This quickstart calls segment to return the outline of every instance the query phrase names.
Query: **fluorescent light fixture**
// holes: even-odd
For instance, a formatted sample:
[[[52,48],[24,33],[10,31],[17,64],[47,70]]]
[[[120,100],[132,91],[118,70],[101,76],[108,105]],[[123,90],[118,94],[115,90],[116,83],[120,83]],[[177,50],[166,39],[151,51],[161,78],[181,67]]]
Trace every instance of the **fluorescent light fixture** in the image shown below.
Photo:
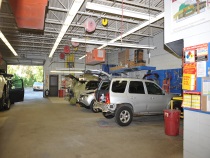
[[[68,29],[73,20],[76,15],[78,11],[82,5],[84,1],[85,0],[74,0],[74,3],[73,3],[71,8],[67,14],[67,16],[65,20],[63,25],[62,26],[61,30],[51,51],[49,57],[52,57],[60,42]]]
[[[107,41],[102,41],[92,40],[82,39],[76,38],[72,38],[71,41],[76,42],[82,43],[93,44],[101,44],[107,46],[107,45],[110,46],[122,47],[129,48],[135,48],[150,49],[155,49],[155,46],[141,45],[137,44],[123,43],[116,42],[112,43],[107,43]]]
[[[18,55],[11,45],[10,44],[6,38],[0,30],[0,37],[2,40],[12,52],[15,56],[19,56]]]
[[[64,74],[77,73],[85,73],[82,71],[70,71],[72,70],[68,71],[61,71],[57,70],[53,70],[49,72],[53,73],[57,73],[58,74],[59,73]]]
[[[107,13],[110,13],[118,15],[122,15],[122,10],[123,9],[109,6],[107,6],[95,3],[87,2],[86,7],[86,9],[95,10],[95,11],[99,11]],[[154,17],[153,15],[145,14],[146,13],[141,13],[137,12],[124,9],[123,10],[123,16],[124,16],[140,19],[148,20],[152,17]]]
[[[80,60],[86,57],[88,55],[83,55],[83,56],[78,59]]]
[[[159,19],[164,18],[164,12],[160,14],[155,17],[150,19],[150,20],[145,22],[130,30],[123,34],[108,42],[107,45],[103,45],[96,49],[101,49],[105,47],[111,43],[113,43],[118,40],[120,40],[120,39],[125,37],[141,29],[142,28],[143,28],[156,21],[161,20]]]

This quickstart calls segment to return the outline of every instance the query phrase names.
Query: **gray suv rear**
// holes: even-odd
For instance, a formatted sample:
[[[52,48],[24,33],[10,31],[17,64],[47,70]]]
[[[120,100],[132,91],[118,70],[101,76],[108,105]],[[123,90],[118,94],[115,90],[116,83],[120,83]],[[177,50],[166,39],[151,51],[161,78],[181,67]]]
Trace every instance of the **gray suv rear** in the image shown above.
[[[129,125],[132,121],[134,115],[145,115],[158,114],[162,114],[164,109],[168,109],[169,108],[169,104],[172,97],[176,95],[172,94],[166,94],[159,85],[152,81],[148,80],[129,78],[113,78],[111,81],[108,93],[104,94],[105,98],[105,103],[103,103],[96,105],[96,106],[102,110],[103,114],[106,118],[111,118],[115,117],[115,121],[121,126],[125,126]]]

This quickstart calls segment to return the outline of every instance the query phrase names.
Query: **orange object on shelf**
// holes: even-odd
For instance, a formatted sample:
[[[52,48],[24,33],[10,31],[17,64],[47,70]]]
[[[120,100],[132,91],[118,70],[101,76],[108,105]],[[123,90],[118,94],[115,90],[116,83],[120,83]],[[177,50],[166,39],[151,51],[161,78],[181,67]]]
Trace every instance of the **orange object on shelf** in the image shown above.
[[[105,62],[105,57],[106,53],[105,50],[101,50],[95,49],[93,50],[92,51],[92,52],[87,53],[86,60],[86,64],[89,65],[93,65]]]

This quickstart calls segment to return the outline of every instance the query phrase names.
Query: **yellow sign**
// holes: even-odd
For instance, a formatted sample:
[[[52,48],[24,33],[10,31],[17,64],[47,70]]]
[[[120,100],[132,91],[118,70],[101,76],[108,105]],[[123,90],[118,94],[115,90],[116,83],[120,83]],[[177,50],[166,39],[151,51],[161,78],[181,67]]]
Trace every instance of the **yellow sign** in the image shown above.
[[[187,90],[195,90],[196,86],[195,85],[196,78],[195,74],[183,74],[182,85],[182,89]]]
[[[184,107],[196,109],[200,109],[201,102],[200,95],[196,94],[183,94],[183,101],[182,106]]]
[[[186,107],[190,108],[191,106],[191,99],[192,99],[190,94],[183,94],[183,102],[182,106],[185,107]]]
[[[66,62],[65,66],[66,64],[66,68],[73,68],[74,66],[74,61],[75,59],[74,54],[68,54],[70,55],[66,56],[65,61],[66,59],[65,63]]]
[[[201,106],[200,99],[200,95],[192,95],[192,108],[196,109],[200,109],[200,104]]]

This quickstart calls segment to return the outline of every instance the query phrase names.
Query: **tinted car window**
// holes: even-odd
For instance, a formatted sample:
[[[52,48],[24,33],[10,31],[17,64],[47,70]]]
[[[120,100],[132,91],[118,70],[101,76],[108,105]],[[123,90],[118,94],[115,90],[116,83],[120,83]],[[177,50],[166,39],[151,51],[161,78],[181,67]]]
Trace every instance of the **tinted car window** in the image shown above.
[[[103,82],[101,86],[101,90],[108,90],[110,85],[110,82]]]
[[[124,93],[126,87],[127,81],[114,81],[112,85],[112,91],[116,93]]]
[[[150,82],[145,82],[146,84],[147,89],[148,93],[149,94],[162,95],[163,95],[163,93],[162,89],[155,84]]]
[[[129,93],[144,94],[145,94],[143,83],[144,82],[138,81],[131,81],[129,87]]]
[[[86,88],[84,89],[89,90],[93,90],[97,88],[99,83],[99,81],[90,81],[86,84]]]

